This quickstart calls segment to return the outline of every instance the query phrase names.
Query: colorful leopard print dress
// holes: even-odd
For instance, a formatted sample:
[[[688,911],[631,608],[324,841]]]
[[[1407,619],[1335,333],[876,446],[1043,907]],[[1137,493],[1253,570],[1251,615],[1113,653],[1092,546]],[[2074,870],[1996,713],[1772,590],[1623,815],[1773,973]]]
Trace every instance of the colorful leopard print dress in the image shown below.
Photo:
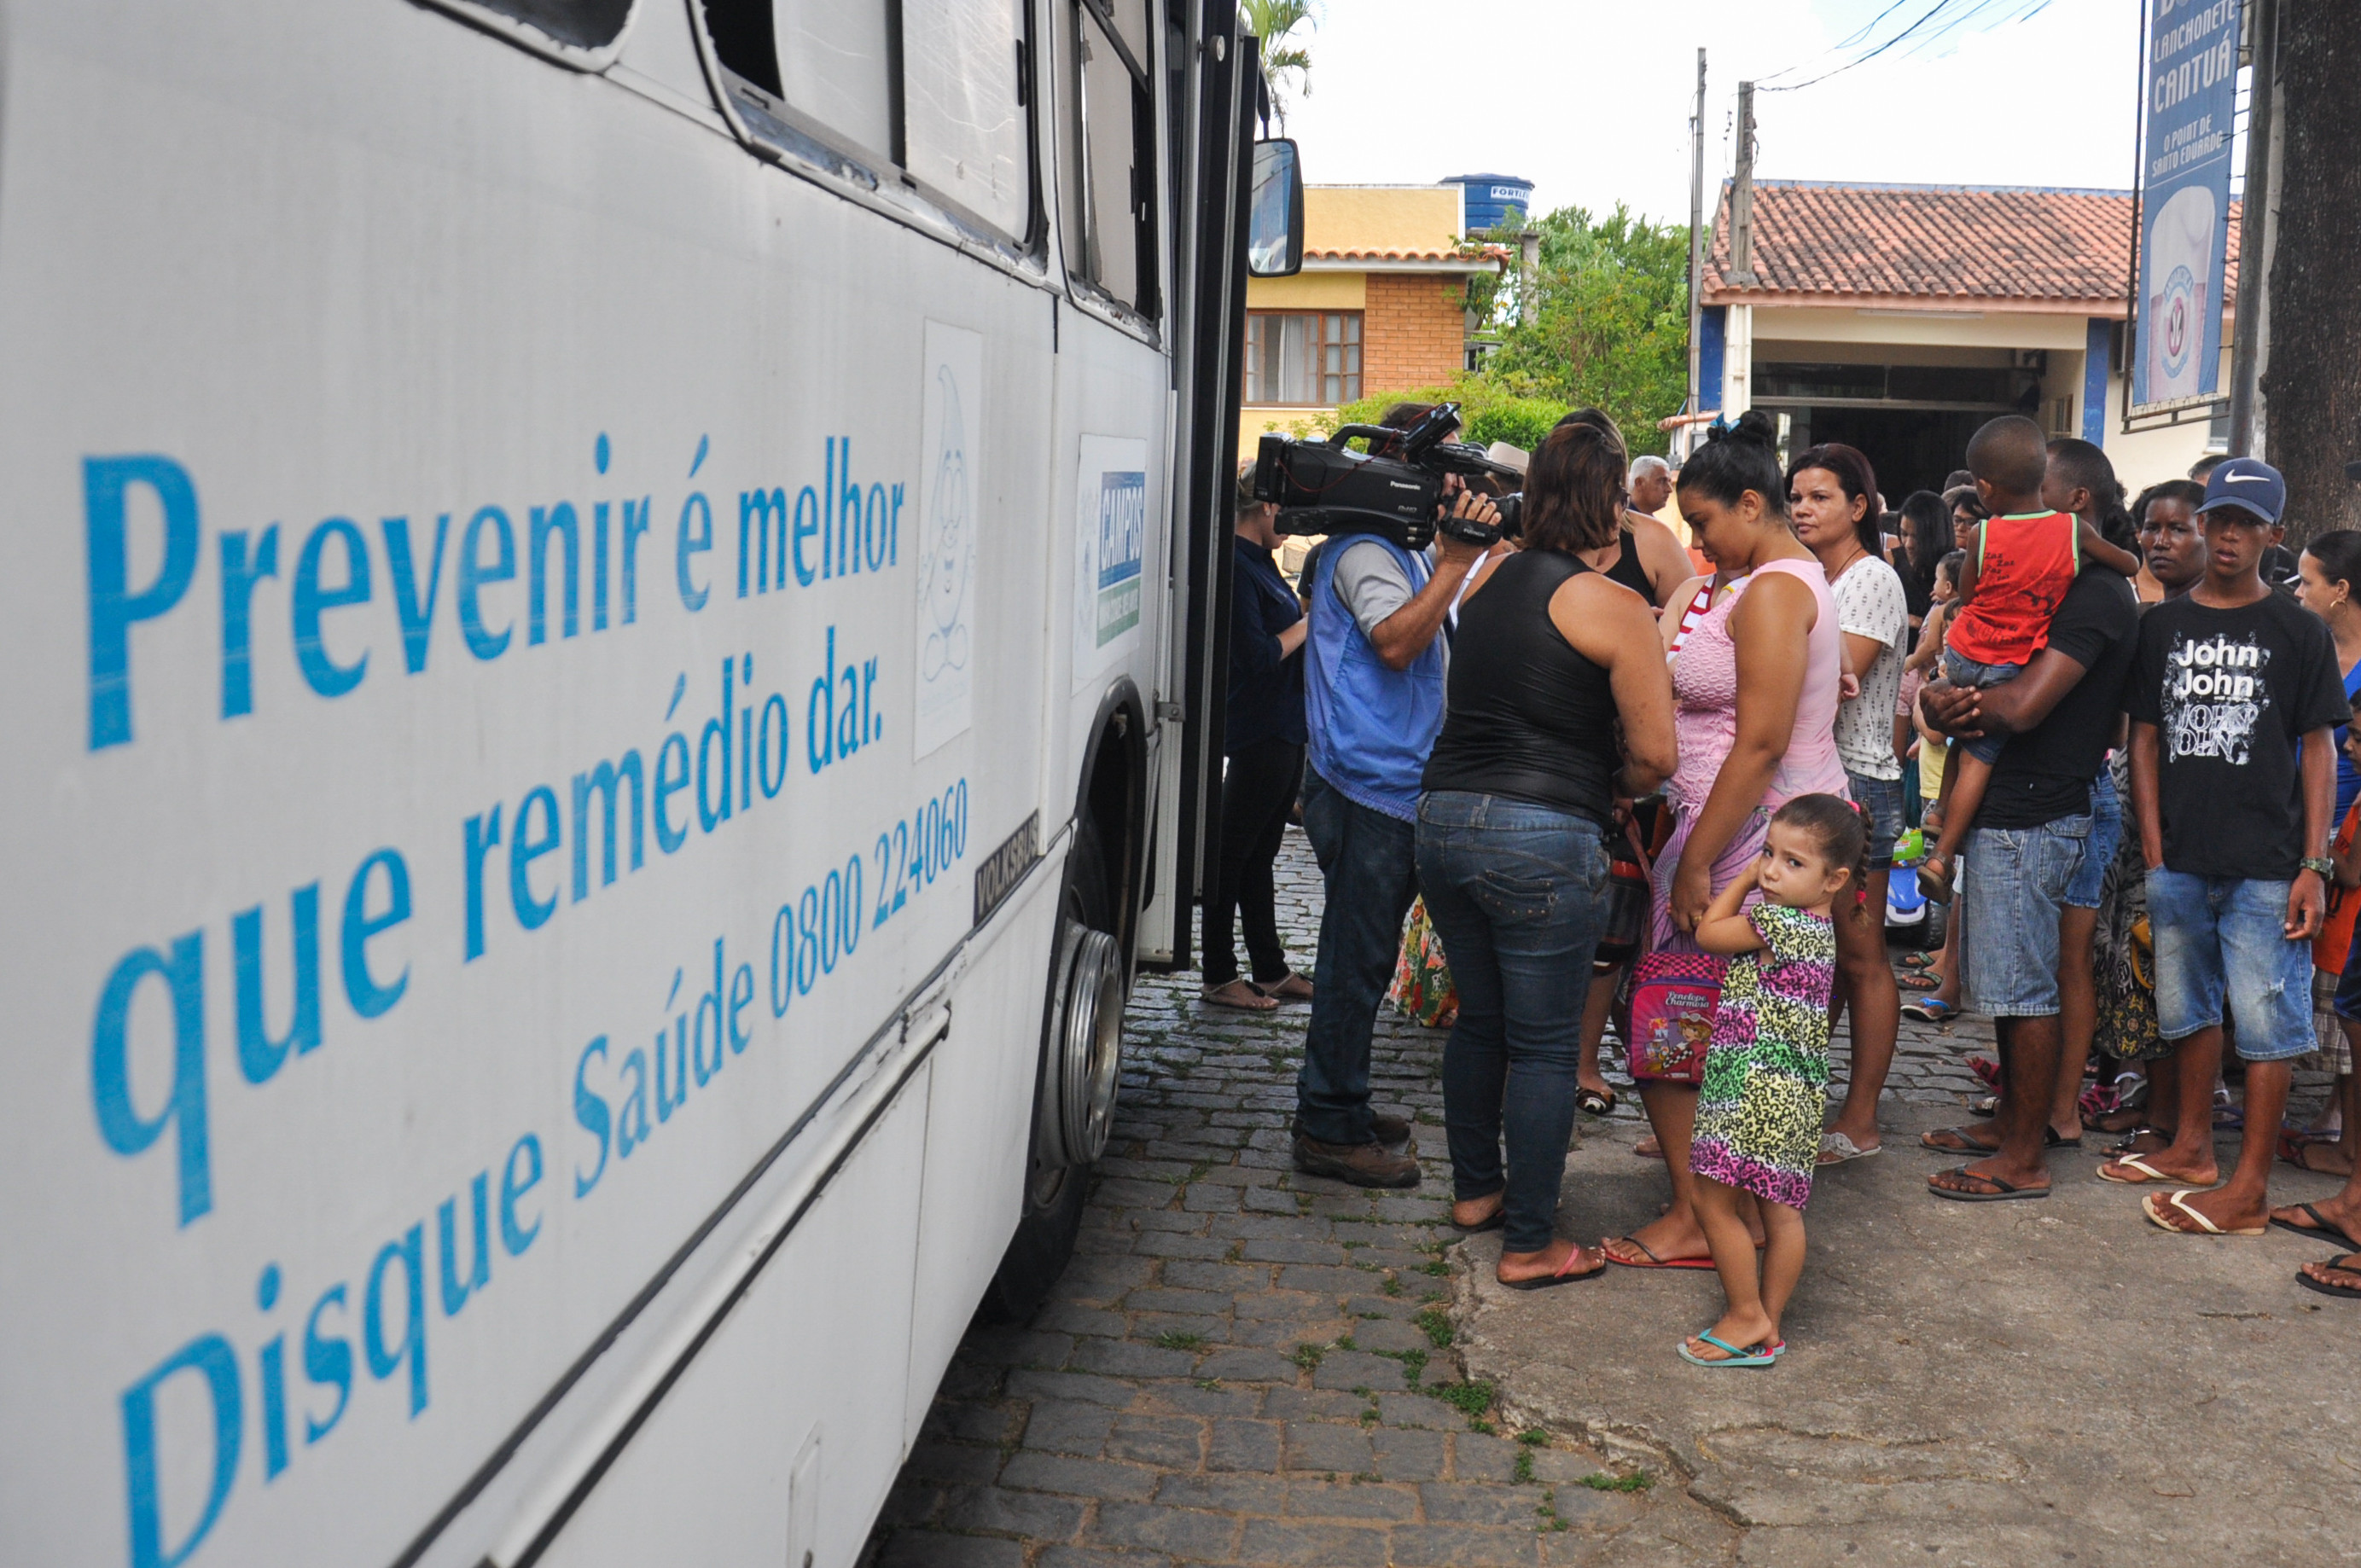
[[[1805,1208],[1811,1192],[1828,1078],[1829,1005],[1836,957],[1834,927],[1828,916],[1760,902],[1746,912],[1766,947],[1731,959],[1718,1008],[1696,1116],[1690,1163],[1694,1173],[1789,1208]]]

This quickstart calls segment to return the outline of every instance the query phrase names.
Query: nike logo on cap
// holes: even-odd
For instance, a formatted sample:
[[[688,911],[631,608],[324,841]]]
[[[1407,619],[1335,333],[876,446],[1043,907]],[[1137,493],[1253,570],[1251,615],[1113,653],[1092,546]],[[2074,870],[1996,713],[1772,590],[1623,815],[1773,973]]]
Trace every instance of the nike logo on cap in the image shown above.
[[[2267,476],[2259,475],[2231,474],[2224,476],[2225,482],[2268,482]]]

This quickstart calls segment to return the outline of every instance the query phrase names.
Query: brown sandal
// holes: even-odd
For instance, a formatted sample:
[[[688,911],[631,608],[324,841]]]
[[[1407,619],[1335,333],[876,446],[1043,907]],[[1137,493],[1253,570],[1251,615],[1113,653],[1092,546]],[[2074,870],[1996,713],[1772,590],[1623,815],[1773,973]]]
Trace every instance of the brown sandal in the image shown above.
[[[1243,979],[1235,979],[1220,985],[1204,987],[1201,999],[1205,1004],[1246,1012],[1262,1013],[1276,1011],[1280,1004],[1252,983]]]

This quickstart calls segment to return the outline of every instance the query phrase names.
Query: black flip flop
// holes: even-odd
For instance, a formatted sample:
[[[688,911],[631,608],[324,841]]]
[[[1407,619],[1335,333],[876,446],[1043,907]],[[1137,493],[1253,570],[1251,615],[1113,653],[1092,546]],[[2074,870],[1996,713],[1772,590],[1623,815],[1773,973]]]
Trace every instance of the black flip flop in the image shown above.
[[[1598,1278],[1608,1271],[1603,1261],[1599,1267],[1583,1273],[1568,1274],[1564,1271],[1565,1265],[1557,1273],[1515,1281],[1497,1281],[1508,1288],[1523,1291],[1544,1289]],[[1569,1266],[1581,1255],[1581,1248],[1577,1246],[1570,1254],[1566,1262]]]
[[[2045,1147],[2078,1150],[2083,1146],[2083,1138],[2079,1135],[2070,1138],[2059,1135],[2053,1126],[2045,1126]]]
[[[1975,1202],[2045,1199],[2051,1193],[2048,1187],[2034,1188],[2015,1186],[1987,1175],[1970,1172],[1964,1165],[1942,1174],[1984,1182],[2000,1190],[1990,1193],[1960,1191],[1938,1186],[1929,1179],[1928,1189],[1935,1196],[1958,1201]]]
[[[2303,1202],[2292,1206],[2311,1216],[2318,1223],[2314,1226],[2306,1226],[2275,1217],[2268,1222],[2272,1226],[2312,1238],[2337,1240],[2361,1255],[2361,1241],[2356,1241],[2339,1227],[2327,1221],[2311,1202]]]
[[[1505,1203],[1501,1208],[1495,1211],[1484,1220],[1473,1225],[1465,1225],[1455,1220],[1448,1222],[1455,1233],[1462,1236],[1469,1236],[1503,1228],[1505,1224]]]
[[[2323,1294],[2345,1299],[2361,1299],[2361,1288],[2334,1285],[2319,1280],[2299,1270],[2296,1275],[2297,1282],[2306,1288]],[[2361,1254],[2347,1254],[2324,1261],[2330,1266],[2344,1272],[2361,1274]]]

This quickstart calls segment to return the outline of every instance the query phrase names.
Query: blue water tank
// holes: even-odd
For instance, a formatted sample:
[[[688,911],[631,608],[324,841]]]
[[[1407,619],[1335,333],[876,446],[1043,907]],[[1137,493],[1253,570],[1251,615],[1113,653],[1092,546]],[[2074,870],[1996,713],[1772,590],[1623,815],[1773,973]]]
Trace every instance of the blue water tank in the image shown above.
[[[1471,236],[1482,235],[1499,225],[1510,208],[1531,219],[1533,182],[1515,175],[1478,173],[1448,177],[1440,183],[1460,185],[1464,192],[1466,232]]]

